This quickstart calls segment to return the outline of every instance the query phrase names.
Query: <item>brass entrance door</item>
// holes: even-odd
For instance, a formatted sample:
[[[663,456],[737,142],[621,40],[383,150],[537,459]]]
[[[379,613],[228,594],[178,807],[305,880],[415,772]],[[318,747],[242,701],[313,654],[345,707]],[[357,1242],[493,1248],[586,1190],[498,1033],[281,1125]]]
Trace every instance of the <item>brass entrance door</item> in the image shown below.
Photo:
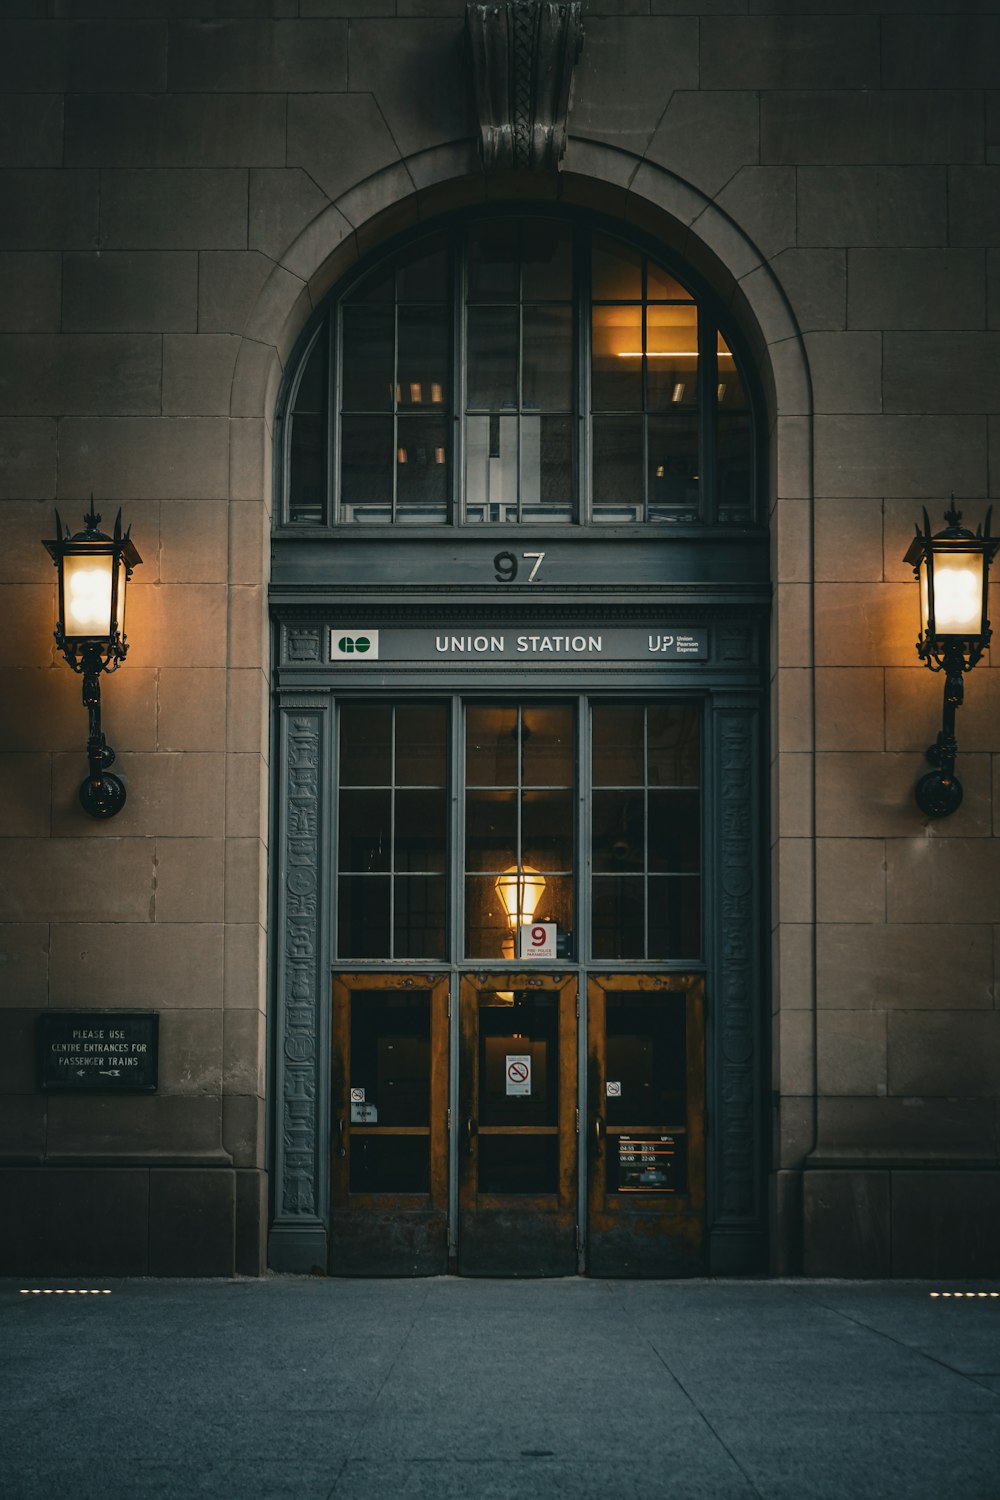
[[[333,980],[331,1196],[331,1275],[442,1275],[448,1268],[447,1228],[448,980],[432,974],[339,974]]]
[[[588,987],[588,1208],[587,1269],[590,1275],[666,1277],[699,1274],[705,1270],[704,981],[692,976],[618,975],[591,978]]]
[[[577,1268],[577,1153],[576,980],[570,976],[509,973],[466,976],[461,984],[458,1267],[461,1274],[488,1276],[556,1276],[574,1274]]]

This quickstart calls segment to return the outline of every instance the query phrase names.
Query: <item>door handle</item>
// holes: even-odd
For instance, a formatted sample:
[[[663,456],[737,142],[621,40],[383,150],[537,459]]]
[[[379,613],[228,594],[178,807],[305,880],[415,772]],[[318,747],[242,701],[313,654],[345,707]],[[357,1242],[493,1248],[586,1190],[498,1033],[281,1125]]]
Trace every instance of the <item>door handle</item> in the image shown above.
[[[338,1142],[337,1155],[341,1158],[346,1157],[345,1138],[345,1119],[339,1116],[337,1121],[338,1133]]]
[[[600,1155],[602,1152],[605,1133],[605,1128],[603,1119],[598,1115],[594,1120],[594,1136],[595,1154]]]
[[[478,1128],[477,1123],[472,1117],[468,1117],[466,1123],[467,1152],[471,1156],[473,1147],[473,1140],[477,1133]]]

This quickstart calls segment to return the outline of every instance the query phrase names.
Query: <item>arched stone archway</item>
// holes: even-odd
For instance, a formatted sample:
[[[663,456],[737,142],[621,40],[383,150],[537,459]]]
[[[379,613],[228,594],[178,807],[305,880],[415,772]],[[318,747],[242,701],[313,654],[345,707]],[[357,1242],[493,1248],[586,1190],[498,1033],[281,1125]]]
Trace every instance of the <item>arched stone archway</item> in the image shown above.
[[[304,325],[331,288],[360,260],[388,238],[458,209],[485,202],[519,202],[529,186],[531,199],[598,211],[650,236],[694,267],[727,305],[746,338],[763,386],[769,430],[770,473],[768,495],[775,605],[772,625],[770,738],[775,809],[794,803],[797,818],[772,827],[772,1071],[774,1088],[781,1087],[781,1038],[791,1028],[798,1070],[815,1071],[814,957],[809,934],[814,906],[814,852],[810,840],[813,800],[813,721],[808,668],[812,662],[811,391],[805,347],[788,299],[772,266],[736,222],[702,192],[659,167],[611,147],[573,141],[563,174],[542,180],[483,178],[471,147],[459,144],[435,148],[384,170],[346,191],[293,239],[274,266],[245,325],[233,386],[231,412],[237,458],[234,475],[247,474],[246,500],[254,484],[269,517],[274,469],[270,448],[271,425],[284,365]],[[794,1015],[782,1019],[778,985],[789,954],[796,964]],[[790,1202],[772,1201],[777,1215],[797,1218],[797,1172],[775,1178]],[[787,1237],[772,1234],[778,1269],[788,1264],[780,1248]]]

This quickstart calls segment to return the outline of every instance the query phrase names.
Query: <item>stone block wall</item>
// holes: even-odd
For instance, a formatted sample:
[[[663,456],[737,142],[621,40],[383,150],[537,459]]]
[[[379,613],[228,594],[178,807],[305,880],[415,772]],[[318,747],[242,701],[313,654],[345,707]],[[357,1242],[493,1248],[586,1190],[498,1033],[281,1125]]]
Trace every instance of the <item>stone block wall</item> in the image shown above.
[[[272,485],[271,424],[282,363],[313,306],[353,257],[450,202],[504,193],[587,201],[635,222],[666,214],[690,258],[717,267],[758,348],[770,389],[775,588],[772,745],[775,1268],[838,1273],[963,1274],[982,1265],[979,1239],[953,1226],[997,1218],[1000,874],[1000,692],[996,650],[972,673],[958,727],[966,802],[952,819],[927,823],[911,794],[940,717],[940,683],[916,662],[916,588],[901,559],[923,504],[938,522],[950,493],[974,523],[1000,484],[1000,108],[998,7],[828,0],[590,0],[563,177],[486,185],[477,174],[459,0],[7,0],[0,23],[0,595],[6,624],[0,648],[0,1130],[3,1191],[21,1228],[0,1249],[0,1269],[99,1267],[73,1204],[100,1201],[120,1229],[129,1270],[257,1270],[263,1221],[268,736],[266,580]],[[105,725],[130,793],[122,815],[99,826],[76,807],[86,727],[76,680],[53,650],[54,572],[39,543],[52,533],[54,505],[75,530],[92,492],[107,523],[120,504],[144,560],[130,588],[127,665],[104,685]],[[161,1086],[155,1099],[102,1100],[38,1094],[31,1047],[39,1009],[117,1006],[161,1011]]]

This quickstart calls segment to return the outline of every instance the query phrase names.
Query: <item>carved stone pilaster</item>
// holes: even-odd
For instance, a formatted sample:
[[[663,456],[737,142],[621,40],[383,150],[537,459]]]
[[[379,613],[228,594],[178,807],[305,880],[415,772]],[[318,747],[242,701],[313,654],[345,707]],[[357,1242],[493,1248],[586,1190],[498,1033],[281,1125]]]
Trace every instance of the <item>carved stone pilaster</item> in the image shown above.
[[[758,713],[755,703],[718,700],[714,717],[714,757],[716,766],[717,810],[714,893],[716,910],[714,1053],[716,1131],[714,1141],[715,1225],[747,1229],[759,1223],[761,1215],[760,1001],[762,923],[760,863]]]
[[[481,135],[480,148],[484,169],[557,170],[566,148],[568,114],[572,103],[573,71],[582,49],[584,35],[580,0],[467,0],[466,13],[475,96]]]
[[[308,1269],[323,1256],[317,1248],[324,1242],[322,1188],[326,1173],[323,1113],[326,1083],[322,1004],[328,982],[324,949],[324,712],[291,706],[280,715],[283,776],[280,822],[276,927],[277,1009],[275,1068],[275,1220],[273,1237],[286,1244],[272,1251],[272,1263],[283,1269]]]

